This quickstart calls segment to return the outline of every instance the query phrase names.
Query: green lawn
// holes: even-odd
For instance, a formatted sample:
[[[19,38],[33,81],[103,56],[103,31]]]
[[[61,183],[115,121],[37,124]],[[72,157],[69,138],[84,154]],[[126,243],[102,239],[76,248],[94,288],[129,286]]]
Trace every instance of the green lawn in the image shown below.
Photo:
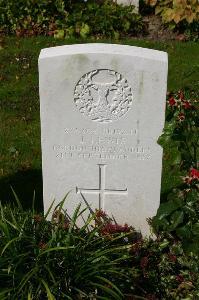
[[[52,46],[84,42],[79,40],[56,40],[50,37],[19,38],[13,37],[1,38],[0,51],[0,125],[0,200],[9,200],[11,197],[10,185],[12,185],[19,197],[27,206],[30,203],[35,189],[37,202],[41,208],[42,198],[41,161],[40,136],[39,109],[38,76],[37,62],[40,50],[43,48]],[[168,91],[175,91],[181,89],[187,89],[194,92],[195,96],[198,92],[199,84],[199,43],[189,42],[160,42],[129,40],[120,40],[119,43],[161,50],[168,52],[169,58]],[[162,183],[162,192],[165,192],[172,187],[179,183],[179,170],[172,167],[169,163],[169,158],[172,154],[166,148],[164,158],[164,163]],[[103,42],[115,43],[115,41],[105,41]]]

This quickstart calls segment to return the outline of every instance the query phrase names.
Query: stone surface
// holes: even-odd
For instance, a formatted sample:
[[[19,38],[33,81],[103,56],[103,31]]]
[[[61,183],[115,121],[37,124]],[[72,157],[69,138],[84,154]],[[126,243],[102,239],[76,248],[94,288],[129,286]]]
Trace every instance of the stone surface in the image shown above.
[[[101,208],[115,217],[119,224],[126,222],[146,235],[150,233],[146,219],[155,215],[159,205],[161,178],[162,156],[162,149],[156,142],[162,131],[164,123],[167,71],[167,54],[159,51],[129,46],[105,44],[81,44],[42,49],[39,59],[39,69],[42,151],[44,204],[46,211],[54,198],[57,204],[70,191],[65,204],[70,214],[81,200],[84,206],[83,196],[93,209]]]
[[[140,11],[139,10],[139,0],[116,0],[117,3],[120,4],[127,6],[129,5],[133,5],[135,7],[134,10],[136,12]]]

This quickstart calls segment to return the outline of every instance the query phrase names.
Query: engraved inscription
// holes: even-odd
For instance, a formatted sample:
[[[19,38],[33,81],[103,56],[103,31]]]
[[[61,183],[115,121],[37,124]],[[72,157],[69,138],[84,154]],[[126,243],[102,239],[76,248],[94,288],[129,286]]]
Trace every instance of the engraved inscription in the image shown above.
[[[97,128],[93,129],[89,128],[81,128],[74,127],[70,128],[65,128],[64,131],[67,134],[71,134],[76,135],[80,134],[85,135],[100,135],[117,136],[115,135],[122,136],[136,136],[138,131],[137,128],[133,129],[128,129],[110,128]]]
[[[99,164],[99,188],[97,189],[92,189],[80,188],[76,187],[76,193],[79,194],[98,194],[99,196],[99,209],[103,209],[104,211],[105,197],[107,195],[124,195],[124,196],[128,195],[128,191],[127,188],[126,188],[122,190],[106,189],[106,169],[107,165],[105,164]]]
[[[136,160],[148,160],[152,158],[153,152],[150,147],[146,144],[141,144],[138,138],[138,129],[136,128],[123,129],[119,128],[89,128],[67,127],[69,128],[64,128],[64,133],[67,134],[67,142],[60,144],[53,144],[53,152],[55,153],[55,157],[60,160],[68,159],[81,160],[81,159],[86,160],[94,159],[95,160],[127,160],[131,159]]]
[[[111,122],[117,120],[128,112],[132,104],[133,100],[132,90],[127,81],[121,74],[115,71],[106,69],[97,69],[83,75],[80,79],[76,85],[74,93],[74,100],[77,107],[80,112],[86,117],[94,121],[105,123],[106,122]]]
[[[126,145],[118,146],[95,145],[77,145],[73,144],[75,145],[54,145],[53,148],[56,154],[56,158],[59,159],[69,158],[74,159],[95,159],[118,160],[126,160],[130,159],[143,160],[147,160],[151,158],[151,151],[149,147],[137,146],[124,146]]]

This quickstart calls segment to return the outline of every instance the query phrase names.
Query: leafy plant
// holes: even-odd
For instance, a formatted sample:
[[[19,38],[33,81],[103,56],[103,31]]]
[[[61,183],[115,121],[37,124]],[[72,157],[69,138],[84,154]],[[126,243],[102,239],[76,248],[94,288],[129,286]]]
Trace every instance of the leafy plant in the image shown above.
[[[199,217],[199,180],[198,159],[199,139],[198,141],[199,126],[198,103],[195,99],[195,101],[188,100],[182,91],[180,91],[176,94],[170,94],[168,97],[168,108],[166,116],[166,125],[164,130],[164,134],[160,137],[159,141],[162,146],[168,145],[177,149],[176,153],[173,157],[173,166],[177,165],[185,175],[182,178],[182,184],[168,193],[166,198],[159,208],[156,216],[153,220],[153,226],[156,232],[168,232],[181,239],[184,247],[187,251],[199,253],[199,225],[198,221]]]
[[[57,0],[53,1],[47,0],[38,1],[30,0],[21,1],[6,0],[2,0],[0,8],[0,28],[5,33],[15,33],[19,36],[29,35],[29,36],[42,34],[49,35],[53,35],[57,38],[63,38],[78,37],[85,38],[93,35],[111,37],[119,37],[119,35],[128,34],[137,34],[143,30],[143,25],[141,18],[138,14],[133,13],[133,6],[121,6],[110,0],[100,1],[89,0],[87,1],[80,0],[76,1],[72,0],[68,1],[64,0]]]
[[[182,21],[185,20],[190,24],[194,21],[198,21],[199,19],[199,8],[198,1],[196,0],[149,0],[146,2],[152,6],[156,6],[155,9],[155,13],[161,15],[164,23],[165,22],[166,23],[174,21],[175,25]]]
[[[155,7],[155,14],[161,16],[163,23],[168,24],[171,29],[178,29],[186,33],[186,35],[190,37],[193,34],[193,38],[197,39],[198,37],[198,33],[199,11],[199,4],[197,0],[146,0],[146,4],[147,4],[152,7]]]
[[[51,220],[47,220],[50,209],[45,216],[31,211],[24,211],[15,193],[17,206],[0,206],[0,212],[1,216],[0,227],[0,299],[4,300],[27,299],[46,299],[51,300],[58,299],[130,299],[141,299],[146,300],[157,299],[194,299],[199,296],[199,262],[197,256],[184,253],[181,242],[168,234],[161,234],[156,240],[145,239],[131,227],[126,224],[120,225],[101,210],[94,212],[88,207],[90,214],[80,228],[77,224],[87,210],[82,210],[79,204],[71,218],[63,208],[64,200],[54,209]]]
[[[1,216],[0,227],[0,283],[0,299],[7,299],[82,299],[124,299],[122,291],[123,287],[123,283],[126,279],[129,272],[128,261],[129,261],[128,240],[125,239],[126,235],[131,236],[135,241],[138,238],[137,233],[131,228],[127,226],[120,226],[116,223],[113,224],[110,218],[100,212],[92,213],[85,221],[82,227],[78,227],[77,223],[85,211],[81,209],[81,204],[77,207],[72,217],[68,216],[67,212],[63,210],[63,202],[55,208],[51,222],[47,218],[40,214],[34,214],[34,211],[23,211],[20,203],[18,200],[18,207],[1,206],[0,211]]]
[[[166,124],[164,130],[164,134],[160,137],[159,142],[163,147],[169,142],[171,147],[175,147],[178,151],[176,155],[173,160],[175,164],[180,164],[181,169],[185,170],[189,170],[191,167],[196,168],[198,167],[198,157],[199,141],[198,141],[199,123],[198,102],[196,99],[190,100],[190,94],[183,95],[185,94],[181,91],[177,93],[171,94],[168,95],[168,108],[166,114]]]
[[[193,252],[192,248],[185,252],[183,236],[190,244],[190,235],[187,235],[188,229],[177,227],[184,222],[185,212],[184,204],[178,194],[175,200],[171,199],[160,207],[158,215],[159,221],[169,216],[170,222],[163,231],[159,232],[156,240],[142,238],[141,234],[137,232],[126,224],[120,226],[114,218],[110,218],[106,213],[100,210],[94,212],[88,205],[83,196],[82,197],[87,205],[87,209],[82,209],[79,204],[71,218],[63,208],[65,199],[55,208],[50,221],[48,216],[52,208],[52,204],[45,216],[35,213],[34,208],[30,211],[24,211],[21,204],[14,191],[17,206],[0,206],[1,219],[0,224],[0,282],[4,282],[0,287],[0,295],[1,299],[62,299],[149,299],[197,299],[199,287],[199,265],[198,254]],[[187,176],[183,178],[185,184],[189,185],[190,191],[194,191],[199,181],[199,171],[192,168]],[[192,222],[192,234],[198,235],[198,224],[197,213],[188,216],[188,220]],[[77,225],[87,211],[91,212],[81,227]],[[174,101],[169,98],[171,106]],[[198,249],[197,243],[194,248]]]
[[[167,300],[171,299],[175,300],[188,299],[197,299],[199,295],[199,260],[197,255],[189,254],[185,254],[183,248],[182,243],[171,235],[163,233],[155,240],[150,239],[136,242],[132,246],[131,250],[132,260],[132,265],[137,271],[137,277],[134,279],[135,293],[144,297],[149,300],[153,299],[156,300],[163,299]]]

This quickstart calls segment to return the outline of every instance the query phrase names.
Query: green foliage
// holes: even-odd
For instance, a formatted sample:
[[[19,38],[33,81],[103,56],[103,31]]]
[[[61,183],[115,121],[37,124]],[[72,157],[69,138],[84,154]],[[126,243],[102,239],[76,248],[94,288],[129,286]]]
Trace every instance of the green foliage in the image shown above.
[[[124,6],[118,5],[111,0],[99,1],[90,0],[86,1],[80,0],[76,1],[72,0],[54,0],[56,1],[46,0],[39,1],[31,0],[23,0],[19,1],[9,0],[1,0],[0,15],[0,27],[3,32],[15,33],[19,36],[29,35],[29,36],[41,34],[49,35],[53,35],[57,38],[69,38],[74,36],[84,38],[95,35],[100,36],[114,37],[125,34],[137,34],[143,30],[143,26],[140,15],[133,13],[133,6]]]
[[[164,130],[164,134],[160,137],[159,141],[163,147],[169,144],[170,147],[174,147],[178,150],[172,158],[172,162],[173,166],[178,165],[183,175],[184,172],[186,176],[182,177],[182,184],[167,194],[167,198],[159,207],[157,215],[153,220],[153,226],[157,234],[158,233],[164,231],[172,234],[181,239],[184,247],[187,251],[199,253],[199,233],[198,229],[199,209],[199,172],[198,168],[199,142],[198,138],[199,132],[199,125],[198,102],[187,100],[188,95],[184,95],[181,91],[179,93],[169,95],[168,100],[168,107],[166,117],[166,125]]]
[[[82,227],[78,227],[77,223],[85,211],[81,209],[79,204],[71,218],[63,209],[63,202],[55,208],[51,221],[49,221],[43,216],[39,214],[35,215],[33,211],[23,211],[18,200],[18,207],[1,206],[0,211],[1,218],[0,225],[0,293],[1,299],[25,299],[29,298],[34,299],[90,299],[93,297],[97,299],[123,299],[123,295],[121,291],[129,269],[127,262],[129,261],[128,244],[125,240],[125,235],[132,236],[132,240],[137,240],[137,233],[130,228],[111,223],[110,218],[103,214],[101,217],[100,212],[88,216]],[[111,235],[109,231],[112,227]]]
[[[173,159],[173,163],[181,165],[181,169],[185,170],[189,170],[190,167],[197,168],[198,164],[198,157],[199,141],[198,143],[199,123],[198,102],[196,99],[190,100],[190,96],[189,93],[185,95],[180,91],[175,94],[170,93],[168,100],[168,108],[166,114],[166,122],[164,130],[164,134],[160,137],[159,142],[162,146],[170,142],[170,146],[176,148],[178,151],[177,155]]]
[[[163,23],[168,24],[171,29],[175,29],[175,28],[183,30],[186,33],[190,35],[193,34],[194,38],[198,38],[199,11],[199,4],[197,0],[146,0],[146,3],[153,7],[155,7],[155,14],[157,14],[161,16]]]
[[[171,299],[175,300],[190,299],[198,299],[199,295],[199,260],[198,256],[192,254],[188,255],[184,253],[182,243],[168,234],[161,234],[157,240],[147,240],[133,244],[131,249],[132,261],[132,266],[138,270],[137,278],[134,278],[135,293],[139,295],[144,295],[146,299],[152,299],[156,300],[161,299],[167,300]],[[142,294],[140,291],[142,288]]]
[[[63,208],[64,200],[55,208],[50,221],[46,218],[49,212],[44,216],[40,214],[35,214],[34,210],[25,212],[16,196],[17,206],[0,206],[0,213],[1,217],[0,226],[0,299],[4,300],[27,299],[37,300],[86,299],[114,299],[118,300],[127,299],[175,299],[195,299],[199,294],[199,263],[198,256],[185,254],[181,242],[168,234],[160,235],[157,240],[143,239],[140,234],[126,224],[123,227],[109,217],[101,210],[94,212],[89,208],[90,213],[80,228],[77,224],[87,210],[82,210],[79,204],[71,218]]]

